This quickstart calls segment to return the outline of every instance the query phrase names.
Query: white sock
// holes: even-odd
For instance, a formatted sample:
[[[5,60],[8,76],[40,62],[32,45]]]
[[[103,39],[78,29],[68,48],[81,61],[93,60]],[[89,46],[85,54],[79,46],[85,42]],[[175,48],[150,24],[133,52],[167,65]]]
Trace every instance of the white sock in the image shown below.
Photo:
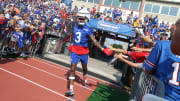
[[[87,77],[87,74],[84,75],[83,73],[83,77]]]
[[[73,85],[70,85],[70,90],[73,90]]]

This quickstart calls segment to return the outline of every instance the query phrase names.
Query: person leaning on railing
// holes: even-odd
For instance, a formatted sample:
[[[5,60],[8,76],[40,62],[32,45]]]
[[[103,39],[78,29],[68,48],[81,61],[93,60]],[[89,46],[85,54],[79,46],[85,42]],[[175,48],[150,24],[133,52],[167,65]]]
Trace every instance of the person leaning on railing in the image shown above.
[[[179,101],[180,99],[180,95],[179,97],[180,91],[180,86],[179,88],[180,78],[180,74],[179,70],[180,66],[180,56],[177,56],[180,55],[180,51],[176,49],[180,48],[179,41],[180,37],[179,32],[180,34],[180,19],[175,23],[176,27],[173,32],[172,30],[171,37],[172,37],[171,40],[165,41],[157,41],[156,44],[152,50],[147,60],[143,61],[145,62],[140,64],[133,63],[123,58],[121,54],[116,54],[115,57],[119,59],[132,66],[133,67],[146,69],[144,70],[149,74],[154,74],[159,80],[163,81],[163,82],[165,86],[165,96],[164,98],[169,100],[172,101]],[[177,55],[173,54],[172,52],[176,53]],[[171,48],[170,50],[170,46],[171,44]],[[172,51],[171,50],[172,48]]]

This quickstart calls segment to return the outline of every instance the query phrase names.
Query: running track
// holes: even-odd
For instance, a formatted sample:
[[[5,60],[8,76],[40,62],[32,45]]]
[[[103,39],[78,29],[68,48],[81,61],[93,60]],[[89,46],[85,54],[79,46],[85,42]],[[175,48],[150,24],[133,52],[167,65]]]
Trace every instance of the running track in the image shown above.
[[[88,76],[88,84],[84,85],[81,78],[82,78],[82,73],[78,72],[76,72],[76,81],[74,87],[75,93],[74,97],[67,97],[63,94],[67,91],[67,83],[68,83],[67,79],[68,71],[69,69],[65,67],[43,60],[39,58],[28,58],[26,59],[20,58],[16,59],[6,59],[0,60],[0,82],[1,80],[0,87],[0,101],[86,101],[87,99],[92,93],[95,90],[99,83],[101,83],[115,87],[119,89],[121,89],[104,81],[98,79],[94,77]]]

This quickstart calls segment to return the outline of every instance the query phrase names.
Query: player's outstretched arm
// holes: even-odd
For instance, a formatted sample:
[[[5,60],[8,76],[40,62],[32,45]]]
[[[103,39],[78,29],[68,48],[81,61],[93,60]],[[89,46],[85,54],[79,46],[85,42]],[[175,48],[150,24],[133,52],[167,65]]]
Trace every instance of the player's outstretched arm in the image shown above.
[[[104,48],[100,45],[100,44],[94,37],[93,35],[88,36],[90,37],[90,38],[97,48],[102,49]]]
[[[105,54],[109,56],[113,54],[113,51],[110,51],[109,48],[103,48],[100,44],[94,37],[95,36],[91,35],[89,36],[91,40],[92,40],[96,47],[102,50]]]

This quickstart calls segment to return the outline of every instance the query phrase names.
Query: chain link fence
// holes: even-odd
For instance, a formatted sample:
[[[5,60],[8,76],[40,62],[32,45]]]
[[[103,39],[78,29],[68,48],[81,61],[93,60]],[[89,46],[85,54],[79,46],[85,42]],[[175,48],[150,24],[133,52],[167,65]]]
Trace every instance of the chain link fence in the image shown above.
[[[149,74],[145,73],[145,71],[141,69],[137,69],[137,70],[134,81],[132,87],[132,89],[130,97],[130,101],[142,101],[142,97],[146,94],[152,94],[160,97],[164,97],[165,91],[164,87],[164,83],[156,78],[156,77],[152,75],[147,75]]]

